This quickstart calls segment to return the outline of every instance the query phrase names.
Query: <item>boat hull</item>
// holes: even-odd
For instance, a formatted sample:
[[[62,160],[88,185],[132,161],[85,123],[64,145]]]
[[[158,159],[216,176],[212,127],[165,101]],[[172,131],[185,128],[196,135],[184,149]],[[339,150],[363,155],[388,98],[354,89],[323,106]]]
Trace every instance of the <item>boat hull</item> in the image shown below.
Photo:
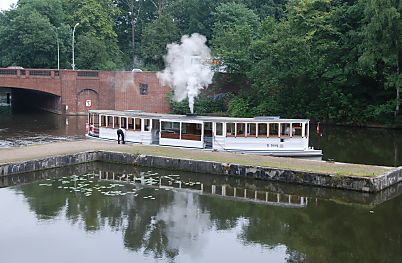
[[[267,156],[288,157],[322,157],[322,150],[309,149],[307,150],[279,150],[275,151],[257,150],[244,150],[240,149],[236,150],[237,149],[233,149],[229,150],[224,150],[222,151],[229,152],[234,152],[248,154],[267,155]]]
[[[263,150],[252,150],[234,149],[229,150],[219,150],[219,152],[228,152],[246,154],[251,154],[271,156],[282,157],[298,157],[302,158],[307,157],[307,158],[312,157],[318,157],[318,158],[322,157],[322,150],[311,149],[305,150],[281,150],[275,151],[269,150],[271,151]],[[112,141],[117,141],[116,139],[104,138],[88,134],[86,134],[86,138],[94,139]],[[161,145],[157,144],[153,146],[180,148],[184,148],[205,150],[207,149],[202,149],[195,147],[171,146],[173,145]],[[137,143],[135,142],[128,141],[128,143]],[[212,150],[215,151],[217,150]]]

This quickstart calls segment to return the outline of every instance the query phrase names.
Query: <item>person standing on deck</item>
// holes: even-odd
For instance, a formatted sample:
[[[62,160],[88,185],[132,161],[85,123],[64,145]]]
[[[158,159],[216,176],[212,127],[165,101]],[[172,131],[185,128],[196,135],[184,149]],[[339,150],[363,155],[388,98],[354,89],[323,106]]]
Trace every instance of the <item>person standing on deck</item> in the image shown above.
[[[121,138],[122,144],[125,144],[125,129],[123,128],[119,128],[117,131],[118,140],[118,144],[120,144],[120,140]]]

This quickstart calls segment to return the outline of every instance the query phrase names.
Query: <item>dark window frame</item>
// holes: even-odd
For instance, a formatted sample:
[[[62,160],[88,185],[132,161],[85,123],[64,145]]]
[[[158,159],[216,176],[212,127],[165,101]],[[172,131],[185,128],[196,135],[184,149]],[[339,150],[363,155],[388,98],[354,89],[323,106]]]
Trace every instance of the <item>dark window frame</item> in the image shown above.
[[[139,85],[139,89],[140,95],[144,96],[148,95],[148,84],[142,83]]]

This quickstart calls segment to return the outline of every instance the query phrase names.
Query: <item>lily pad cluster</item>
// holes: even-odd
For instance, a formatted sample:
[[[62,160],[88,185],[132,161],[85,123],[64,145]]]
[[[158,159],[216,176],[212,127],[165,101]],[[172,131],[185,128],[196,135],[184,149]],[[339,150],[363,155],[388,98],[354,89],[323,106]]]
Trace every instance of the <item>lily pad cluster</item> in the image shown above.
[[[184,181],[180,180],[180,175],[173,174],[161,176],[159,174],[152,171],[146,171],[135,175],[131,174],[122,174],[111,177],[109,172],[109,176],[92,173],[81,175],[64,176],[64,177],[53,179],[46,179],[46,182],[39,183],[39,186],[46,187],[53,187],[53,188],[77,194],[81,194],[88,197],[98,194],[105,196],[121,196],[132,195],[135,197],[139,196],[144,199],[156,200],[155,196],[149,194],[149,191],[140,193],[144,189],[153,189],[153,191],[159,191],[161,188],[167,191],[176,189],[177,188],[187,189],[200,188],[201,183],[199,182]]]

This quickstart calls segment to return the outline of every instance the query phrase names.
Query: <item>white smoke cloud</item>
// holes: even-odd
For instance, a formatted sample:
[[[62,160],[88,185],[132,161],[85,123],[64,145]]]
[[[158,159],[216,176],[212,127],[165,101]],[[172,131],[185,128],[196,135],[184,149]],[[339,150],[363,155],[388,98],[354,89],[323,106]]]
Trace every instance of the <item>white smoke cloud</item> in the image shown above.
[[[184,35],[181,39],[181,44],[172,43],[167,45],[168,54],[164,57],[166,67],[163,71],[158,73],[158,77],[162,84],[171,86],[174,89],[175,101],[181,101],[188,97],[190,112],[194,114],[194,100],[199,94],[201,90],[211,84],[214,73],[211,69],[211,66],[205,62],[212,58],[210,50],[206,44],[206,37],[197,33],[195,33],[190,36]]]

